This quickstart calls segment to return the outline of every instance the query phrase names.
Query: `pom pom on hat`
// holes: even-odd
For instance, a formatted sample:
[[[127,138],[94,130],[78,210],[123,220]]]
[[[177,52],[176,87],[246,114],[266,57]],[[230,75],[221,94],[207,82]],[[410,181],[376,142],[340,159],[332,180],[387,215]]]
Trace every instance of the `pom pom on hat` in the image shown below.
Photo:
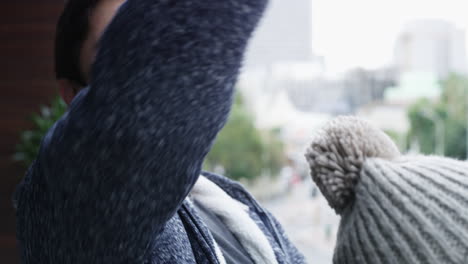
[[[359,179],[360,172],[366,158],[379,158],[391,160],[400,156],[398,149],[391,139],[383,132],[369,123],[359,118],[348,116],[343,116],[334,119],[323,128],[316,133],[305,155],[311,170],[311,176],[333,209],[339,214],[343,211],[354,198],[354,189]]]

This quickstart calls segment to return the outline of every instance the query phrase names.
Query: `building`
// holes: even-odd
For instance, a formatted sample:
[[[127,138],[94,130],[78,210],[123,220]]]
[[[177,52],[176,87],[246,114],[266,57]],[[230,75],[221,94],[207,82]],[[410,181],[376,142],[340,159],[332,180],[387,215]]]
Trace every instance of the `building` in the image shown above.
[[[266,13],[259,25],[249,46],[246,59],[246,67],[267,67],[279,63],[303,61],[308,61],[313,58],[312,45],[312,0],[270,0]]]
[[[346,99],[346,95],[344,83],[342,80],[330,79],[320,77],[309,80],[300,82],[298,81],[293,81],[283,82],[284,86],[288,87],[288,93],[293,104],[296,108],[304,112],[311,112],[326,113],[334,115],[347,114],[351,112],[350,106]]]
[[[357,113],[361,117],[366,119],[384,131],[392,133],[398,146],[403,150],[408,149],[406,135],[410,128],[410,122],[408,118],[408,108],[414,103],[423,98],[432,102],[437,101],[440,95],[441,89],[437,78],[435,74],[421,72],[417,73],[411,73],[403,74],[400,78],[398,85],[392,86],[384,90],[382,99],[358,108]]]
[[[395,44],[394,53],[394,61],[396,73],[397,84],[384,91],[382,100],[377,103],[365,105],[358,109],[358,114],[385,130],[394,132],[400,135],[405,135],[410,127],[407,111],[412,104],[423,98],[432,101],[437,101],[441,93],[440,80],[446,78],[450,73],[467,74],[465,39],[465,32],[448,22],[440,20],[415,20],[405,25]],[[406,140],[402,140],[399,145],[406,149]]]
[[[400,34],[396,42],[394,53],[395,64],[401,76],[402,75],[412,73],[428,73],[433,74],[439,79],[444,79],[450,72],[463,74],[467,72],[467,65],[465,31],[448,22],[440,20],[417,20],[411,22],[406,25]]]
[[[276,104],[275,100],[285,94],[287,100],[291,100],[291,94],[297,88],[306,93],[301,97],[305,100],[313,99],[310,93],[311,80],[322,74],[324,66],[322,60],[314,56],[312,42],[312,0],[270,0],[266,13],[254,34],[247,51],[244,69],[239,81],[239,86],[245,98],[247,105],[255,115],[258,126],[262,127],[271,122],[267,119],[268,107]],[[293,102],[296,107],[297,103]]]
[[[382,68],[375,70],[355,69],[348,72],[343,79],[344,84],[343,84],[346,101],[350,108],[350,112],[354,113],[360,107],[373,102],[384,100],[385,93],[388,88],[396,85],[396,76],[393,68]]]

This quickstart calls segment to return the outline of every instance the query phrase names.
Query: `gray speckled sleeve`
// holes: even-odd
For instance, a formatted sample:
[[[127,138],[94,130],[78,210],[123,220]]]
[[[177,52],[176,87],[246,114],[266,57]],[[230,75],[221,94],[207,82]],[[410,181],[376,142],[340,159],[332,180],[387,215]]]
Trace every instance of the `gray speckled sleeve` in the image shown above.
[[[266,0],[128,0],[122,7],[103,36],[91,77],[91,85],[74,100],[67,114],[54,127],[44,139],[38,159],[17,191],[18,207],[18,236],[24,263],[141,263],[146,260],[155,240],[165,224],[174,214],[197,179],[205,156],[208,152],[217,134],[224,124],[230,109],[233,89],[247,42],[266,4]]]

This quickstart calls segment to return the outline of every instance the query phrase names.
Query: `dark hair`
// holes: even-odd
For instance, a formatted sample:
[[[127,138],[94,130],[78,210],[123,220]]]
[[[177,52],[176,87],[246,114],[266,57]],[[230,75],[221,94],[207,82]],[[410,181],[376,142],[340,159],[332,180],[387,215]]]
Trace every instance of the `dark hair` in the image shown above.
[[[65,7],[57,25],[55,43],[55,73],[57,79],[68,79],[76,82],[82,85],[86,85],[85,79],[80,69],[80,55],[83,42],[85,41],[89,31],[89,18],[91,12],[99,0],[69,0],[65,2]]]

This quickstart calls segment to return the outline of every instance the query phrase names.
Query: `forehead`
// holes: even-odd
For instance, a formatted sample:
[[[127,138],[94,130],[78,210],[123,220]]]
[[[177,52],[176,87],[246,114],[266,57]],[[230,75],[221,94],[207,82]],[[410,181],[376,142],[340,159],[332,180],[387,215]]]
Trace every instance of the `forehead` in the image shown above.
[[[116,13],[118,9],[126,0],[100,0],[91,12],[89,18],[88,34],[83,43],[81,49],[79,60],[80,70],[85,82],[89,81],[91,66],[93,63],[97,49],[98,42],[102,35],[104,31]]]
[[[95,37],[99,38],[102,33],[111,21],[118,9],[126,0],[100,0],[90,14],[89,22],[90,32],[90,37]]]

